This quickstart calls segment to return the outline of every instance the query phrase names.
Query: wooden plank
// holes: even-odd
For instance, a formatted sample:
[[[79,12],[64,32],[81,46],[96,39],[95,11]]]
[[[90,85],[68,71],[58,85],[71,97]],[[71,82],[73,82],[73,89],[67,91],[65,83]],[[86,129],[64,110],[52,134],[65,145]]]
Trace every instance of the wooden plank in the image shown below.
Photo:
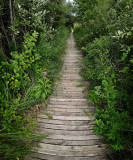
[[[80,69],[70,68],[65,68],[61,71],[64,73],[65,72],[76,71],[78,74],[81,70]]]
[[[77,109],[79,105],[80,107],[78,108],[81,108],[81,106],[85,106],[86,104],[86,108],[88,103],[87,101],[74,101],[70,102],[64,101],[60,101],[56,100],[58,101],[50,101],[49,104],[51,105],[55,104],[56,105],[61,105],[61,106],[65,105],[68,106],[66,105],[71,106],[75,106]],[[74,98],[73,100],[75,100]]]
[[[80,56],[75,55],[73,56],[67,57],[69,56],[65,57],[65,61],[64,62],[68,61],[66,62],[70,63],[68,62],[79,61],[83,60],[84,59]]]
[[[72,77],[68,78],[70,77],[63,77],[65,78],[61,78],[61,80],[73,81],[78,80],[82,80],[81,77],[77,78]]]
[[[83,59],[80,57],[74,57],[76,56],[69,58],[68,57],[66,58],[65,59],[64,63],[68,63],[67,64],[75,62],[81,62]]]
[[[87,109],[77,108],[67,108],[61,107],[63,108],[57,107],[57,108],[53,106],[49,107],[48,108],[49,111],[64,112],[76,113],[80,113],[85,111],[89,111],[88,107]],[[96,108],[91,108],[94,109]]]
[[[89,150],[85,152],[81,151],[83,152],[79,151],[74,152],[76,151],[65,151],[59,150],[61,151],[56,150],[52,150],[48,149],[39,148],[39,150],[35,152],[38,153],[50,155],[60,156],[67,157],[65,156],[69,157],[73,157],[71,156],[76,157],[82,156],[86,157],[90,156],[88,157],[100,156],[104,155],[105,150],[99,150],[95,151],[93,150]]]
[[[85,95],[85,94],[87,90],[83,90],[83,88],[78,89],[80,88],[76,89],[76,86],[75,89],[68,89],[68,87],[66,86],[60,86],[55,88],[54,89],[54,94],[52,95],[57,94],[55,95],[62,93],[66,95],[70,95],[69,94],[77,96],[77,99],[86,99],[84,98],[80,97],[82,98],[78,97],[79,96]],[[72,99],[74,98],[69,98]]]
[[[66,121],[68,120],[64,121],[56,120],[49,119],[37,118],[37,122],[48,124],[62,125],[78,126],[87,125],[88,125],[90,121]]]
[[[56,82],[55,85],[65,87],[65,86],[68,87],[76,87],[82,83],[79,82],[71,82],[73,83],[66,82],[62,83],[64,82]]]
[[[52,98],[51,101],[55,101],[66,102],[72,102],[76,101],[77,103],[77,101],[82,102],[86,102],[88,100],[84,99],[75,99],[77,100],[73,99],[64,99]]]
[[[63,65],[63,67],[68,67],[78,69],[82,69],[78,66],[70,64],[65,64],[67,65]]]
[[[58,113],[64,112],[71,113],[69,114],[74,113],[84,113],[85,116],[84,110],[86,113],[87,111],[89,115],[90,114],[94,112],[95,110],[95,108],[93,107],[82,109],[84,108],[74,108],[76,107],[72,108],[58,108],[60,107],[55,108],[54,106],[51,107],[50,108],[49,106],[48,111],[54,111]]]
[[[81,105],[83,104],[76,105],[75,103],[71,104],[53,104],[55,103],[51,104],[49,102],[49,106],[48,104],[47,108],[52,108],[50,109],[54,108],[67,109],[88,109],[88,106],[86,105]]]
[[[71,79],[81,79],[81,77],[77,74],[73,75],[75,74],[65,74],[67,75],[63,75],[62,78],[63,80],[64,78]]]
[[[64,65],[62,68],[62,70],[77,70],[78,71],[82,69],[78,66],[72,65],[70,65],[72,66],[68,65]]]
[[[63,85],[67,85],[71,84],[78,85],[81,83],[77,81],[71,82],[73,83],[66,82],[56,81],[55,84]]]
[[[59,86],[54,88],[54,93],[61,93],[59,92],[67,94],[68,93],[75,95],[73,94],[77,95],[85,95],[85,94],[87,90],[86,90],[83,88],[75,87],[77,86],[69,88],[69,86]],[[76,98],[79,99],[84,99],[82,98]],[[76,94],[76,93],[77,93],[78,94]],[[72,99],[72,98],[71,97],[71,99]]]
[[[84,105],[82,106],[87,105],[88,105],[88,103],[86,99],[64,99],[66,98],[62,99],[57,99],[54,98],[50,99],[49,105],[50,104],[58,104],[62,105],[60,104],[73,105],[81,105],[79,106]]]
[[[57,83],[55,84],[57,88],[59,86],[62,87],[78,87],[78,85],[82,84],[79,82],[77,83]]]
[[[51,135],[47,137],[51,139],[56,139],[69,140],[75,140],[80,141],[81,139],[81,141],[85,140],[89,140],[100,139],[103,137],[101,136],[93,135],[81,136],[77,136],[63,135]]]
[[[40,156],[36,157],[32,156],[34,157],[28,157],[23,159],[26,160],[41,160],[43,159],[41,158],[37,158]],[[47,160],[48,159],[44,159],[42,160]]]
[[[44,159],[49,160],[106,160],[105,156],[101,156],[89,157],[73,157],[69,156],[68,158],[68,156],[64,157],[65,156],[50,155],[40,154],[42,153],[38,154],[37,153],[32,156],[37,157],[38,157],[44,160]]]
[[[80,64],[78,63],[79,64],[75,63],[71,62],[73,63],[66,63],[64,62],[63,66],[66,67],[64,66],[75,67],[79,67],[80,69],[80,66],[81,62]],[[80,62],[79,60],[78,62]]]
[[[93,129],[94,125],[90,124],[91,125],[82,125],[84,126],[72,125],[73,126],[69,125],[60,125],[52,124],[48,124],[44,122],[42,123],[40,123],[38,127],[49,129],[53,129],[68,130],[74,130],[74,131],[78,130],[76,131],[80,130],[84,131],[83,130]]]
[[[68,66],[65,65],[62,69],[63,71],[68,70],[75,70],[80,71],[82,69],[80,67],[76,66],[72,66],[68,65]]]
[[[56,140],[52,139],[44,139],[40,142],[50,144],[60,145],[67,146],[88,146],[102,144],[100,143],[104,144],[104,142],[98,139],[92,140],[79,140],[81,141],[73,140],[68,140],[54,139]]]
[[[78,136],[82,136],[91,135],[95,135],[94,131],[89,129],[85,131],[71,131],[63,130],[49,129],[40,128],[39,130],[38,128],[36,133],[45,134],[43,133],[48,134],[46,133],[50,134],[59,135],[63,135]]]
[[[51,150],[60,151],[67,151],[80,152],[95,151],[97,151],[102,150],[106,148],[106,144],[102,144],[89,146],[68,146],[56,145],[41,143],[39,143],[39,145],[42,149],[43,150],[47,149]]]
[[[47,114],[55,116],[84,116],[86,114],[83,112],[76,112],[78,113],[71,112],[63,112],[51,111],[53,110],[49,111],[51,110],[48,111],[44,114],[48,113]],[[41,118],[40,115],[39,117]]]
[[[66,80],[60,79],[60,82],[63,83],[69,83],[74,84],[75,82],[80,83],[84,82],[82,81],[84,80]],[[59,82],[59,81],[58,80],[58,82]]]
[[[55,98],[55,95],[57,97],[58,95],[58,98],[62,99],[64,98],[59,98],[63,95],[66,96],[64,95],[69,96],[67,95],[75,96],[75,99],[79,98],[80,99],[81,98],[81,99],[85,99],[87,98],[83,98],[82,97],[86,95],[80,91],[74,92],[76,91],[70,90],[65,89],[67,90],[63,90],[59,88],[57,89],[56,89],[51,97],[51,98]],[[71,98],[70,96],[69,100]],[[81,97],[79,97],[80,95]],[[74,99],[73,97],[72,99]],[[76,97],[77,95],[77,98]],[[67,97],[67,99],[68,99],[68,98]]]
[[[60,98],[71,98],[75,99],[80,98],[86,98],[86,96],[81,94],[82,95],[74,95],[70,93],[70,92],[66,94],[61,92],[57,93],[59,94],[53,94],[52,99],[54,96],[58,96]]]
[[[77,78],[76,77],[78,78],[81,77],[77,72],[75,73],[68,73],[64,72],[62,76],[63,77],[69,77],[69,76]]]
[[[57,116],[53,115],[52,118],[54,120],[62,120],[60,121],[64,120],[75,121],[85,121],[83,120],[87,121],[96,119],[92,116],[88,117],[89,116]],[[48,116],[41,114],[40,113],[39,117],[48,118]]]
[[[76,59],[78,58],[73,59],[75,58],[71,59],[66,58],[64,61],[64,63],[63,65],[67,64],[65,65],[69,64],[73,64],[73,62],[82,62],[81,59]]]
[[[78,98],[81,99],[79,98],[84,99],[86,98],[82,98],[83,95],[84,97],[85,93],[80,92],[82,91],[68,90],[67,89],[63,90],[62,88],[57,88],[59,89],[55,88],[57,89],[55,90],[53,95],[51,97],[53,98],[58,95],[61,96],[62,94],[66,95],[77,96],[78,100]],[[78,96],[81,96],[82,97],[78,97]],[[71,98],[71,97],[70,96],[70,98]],[[73,98],[72,97],[72,99],[73,99]]]
[[[73,92],[78,92],[82,93],[83,90],[84,92],[84,88],[76,87],[67,87],[63,86],[65,87],[59,86],[58,87],[54,89],[57,91],[62,91],[66,92],[64,91],[70,92],[68,91]]]

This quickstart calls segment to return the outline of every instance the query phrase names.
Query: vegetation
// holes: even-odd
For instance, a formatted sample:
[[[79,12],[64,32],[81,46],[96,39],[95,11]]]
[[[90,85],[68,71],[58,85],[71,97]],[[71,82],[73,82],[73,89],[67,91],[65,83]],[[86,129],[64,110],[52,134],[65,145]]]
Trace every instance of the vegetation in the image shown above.
[[[77,42],[78,47],[82,48],[84,55],[84,63],[83,70],[82,74],[85,79],[91,80],[90,87],[91,91],[87,98],[94,104],[98,107],[95,114],[96,118],[96,126],[94,129],[97,134],[104,135],[104,138],[107,142],[112,150],[116,153],[117,157],[112,157],[115,159],[128,160],[133,158],[133,152],[132,154],[133,144],[133,130],[132,123],[133,109],[132,111],[133,101],[133,59],[133,17],[132,15],[133,11],[133,2],[130,0],[91,0],[75,0],[75,4],[77,9],[77,22],[75,26],[75,30],[74,34]]]
[[[96,119],[95,121],[96,125],[94,129],[97,134],[103,135],[109,146],[114,152],[113,159],[129,160],[133,158],[133,133],[132,120],[133,112],[132,108],[133,104],[133,54],[132,56],[133,48],[133,4],[132,0],[75,0],[75,5],[74,10],[72,5],[64,0],[19,0],[1,0],[0,3],[0,159],[5,160],[11,159],[16,160],[26,157],[35,143],[34,142],[46,136],[34,134],[33,129],[37,124],[28,113],[34,105],[46,100],[51,93],[54,80],[62,64],[62,56],[65,50],[66,44],[66,40],[75,19],[76,20],[74,33],[78,48],[82,49],[84,56],[84,63],[82,75],[85,79],[90,80],[90,92],[86,98],[98,107],[95,114]],[[75,14],[71,13],[75,10]]]
[[[46,100],[51,93],[54,80],[57,73],[62,65],[62,61],[61,57],[64,52],[66,44],[66,39],[70,31],[69,27],[72,25],[72,17],[70,13],[70,3],[66,4],[63,0],[56,0],[53,2],[52,0],[46,1],[48,0],[8,0],[10,1],[1,0],[0,3],[0,73],[0,156],[2,160],[11,159],[15,160],[26,156],[29,152],[31,147],[33,147],[34,141],[43,137],[40,135],[36,135],[33,133],[33,129],[36,124],[28,115],[29,111],[33,105],[41,102]]]

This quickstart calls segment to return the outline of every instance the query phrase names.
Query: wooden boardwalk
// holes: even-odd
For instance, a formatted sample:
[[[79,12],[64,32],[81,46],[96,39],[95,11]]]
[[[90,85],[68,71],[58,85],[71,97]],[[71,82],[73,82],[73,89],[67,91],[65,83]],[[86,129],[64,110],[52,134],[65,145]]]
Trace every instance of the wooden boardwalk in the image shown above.
[[[72,32],[71,35],[67,42],[68,44],[67,52],[65,57],[64,64],[61,74],[63,75],[60,81],[56,82],[57,86],[54,92],[50,98],[49,103],[47,107],[47,113],[52,115],[53,119],[49,119],[46,115],[46,110],[45,112],[41,112],[38,118],[38,121],[40,124],[38,128],[39,133],[47,133],[49,134],[48,138],[43,140],[39,144],[40,148],[36,149],[35,153],[32,158],[28,158],[28,160],[37,160],[41,159],[46,160],[105,160],[105,144],[100,141],[101,136],[96,136],[93,130],[94,122],[94,118],[91,114],[93,113],[95,109],[92,105],[87,102],[85,95],[82,91],[86,87],[77,87],[77,85],[81,84],[81,78],[78,73],[80,70],[80,63],[82,59],[82,54],[76,49],[75,44]],[[84,111],[88,112],[90,116],[85,115]]]

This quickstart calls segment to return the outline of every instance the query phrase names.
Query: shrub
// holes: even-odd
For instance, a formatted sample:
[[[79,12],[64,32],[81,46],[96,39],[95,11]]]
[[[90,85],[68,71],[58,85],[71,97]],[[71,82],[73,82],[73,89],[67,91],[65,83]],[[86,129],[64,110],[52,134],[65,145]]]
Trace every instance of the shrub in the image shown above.
[[[40,103],[41,101],[45,101],[52,92],[52,88],[54,80],[63,62],[61,58],[65,50],[66,39],[69,33],[69,28],[62,27],[55,31],[52,41],[48,41],[46,28],[44,28],[44,33],[42,33],[38,41],[39,34],[35,30],[32,35],[28,33],[25,37],[25,40],[23,44],[23,48],[22,52],[16,51],[11,53],[12,58],[9,61],[3,60],[0,66],[1,71],[0,74],[1,75],[0,80],[1,85],[0,92],[0,145],[0,157],[3,159],[18,159],[26,156],[30,151],[32,146],[36,145],[35,141],[46,137],[46,135],[38,135],[34,134],[33,130],[37,123],[32,119],[34,115],[29,116],[28,112],[34,104]]]
[[[133,8],[131,1],[117,2],[111,2],[107,4],[107,0],[102,3],[100,2],[94,3],[90,1],[84,3],[84,5],[79,3],[79,7],[83,12],[81,13],[82,21],[82,25],[76,26],[74,34],[77,42],[78,46],[80,46],[84,54],[84,63],[82,75],[84,79],[91,80],[90,86],[91,90],[87,97],[87,99],[97,106],[97,109],[95,114],[96,120],[96,125],[94,129],[98,135],[99,134],[104,135],[105,139],[109,145],[117,154],[117,160],[120,154],[120,159],[132,159],[132,143],[133,139],[132,132],[132,117],[133,113],[132,109],[132,102],[133,94],[132,90],[133,86],[133,78],[132,76],[133,72],[132,67],[133,69],[132,55],[133,49],[132,45],[133,39],[132,29],[133,31],[132,17],[130,13],[132,12]],[[83,8],[87,3],[93,3],[92,7],[89,12],[87,8]],[[102,24],[97,23],[98,17],[101,17],[100,21],[104,20],[105,27],[101,29]],[[89,26],[87,24],[86,17],[89,21]],[[106,9],[106,15],[102,14]],[[85,14],[90,12],[92,14]],[[84,32],[86,29],[86,33]]]

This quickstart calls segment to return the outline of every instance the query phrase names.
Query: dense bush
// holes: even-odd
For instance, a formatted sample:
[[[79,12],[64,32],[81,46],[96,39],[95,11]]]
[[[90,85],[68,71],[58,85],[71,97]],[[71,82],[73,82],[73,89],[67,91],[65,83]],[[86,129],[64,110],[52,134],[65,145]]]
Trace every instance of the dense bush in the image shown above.
[[[69,13],[68,4],[65,3],[64,0],[57,0],[53,3],[52,1],[32,0],[11,0],[7,1],[1,0],[0,3],[0,72],[0,159],[18,159],[26,156],[29,152],[31,147],[34,147],[34,141],[46,136],[39,135],[33,134],[33,128],[38,124],[31,119],[33,115],[29,115],[29,110],[32,110],[32,106],[42,101],[45,102],[45,101],[51,93],[54,80],[63,62],[61,57],[65,51],[66,43],[66,39],[70,31],[67,23],[70,19],[66,17]],[[54,16],[50,13],[52,9],[51,6],[54,7]]]
[[[82,74],[85,79],[91,79],[90,87],[91,91],[87,98],[98,107],[95,114],[96,118],[96,126],[94,129],[96,133],[104,136],[109,145],[116,153],[120,154],[120,159],[124,159],[133,157],[132,153],[133,143],[133,136],[132,120],[133,112],[132,108],[133,104],[132,100],[133,98],[133,59],[132,55],[133,49],[132,42],[133,44],[133,16],[132,18],[133,6],[132,1],[129,0],[125,1],[112,1],[108,0],[100,1],[99,0],[93,1],[89,1],[79,0],[77,4],[78,6],[79,17],[81,18],[82,24],[75,25],[75,32],[74,34],[78,45],[82,50],[84,54],[84,63],[83,70]]]
[[[27,114],[26,110],[30,109],[33,104],[37,104],[41,101],[45,101],[47,97],[51,94],[52,90],[53,81],[62,63],[61,58],[62,52],[63,54],[65,49],[66,43],[66,39],[70,29],[64,27],[60,27],[55,36],[53,42],[48,42],[46,30],[41,34],[40,39],[37,46],[35,44],[37,40],[38,34],[39,33],[35,32],[31,35],[27,34],[25,41],[23,45],[23,51],[18,53],[17,51],[11,53],[12,57],[9,61],[2,61],[0,66],[1,70],[0,76],[1,75],[0,81],[1,85],[0,92],[1,97],[0,100],[0,122],[1,120],[0,127],[0,157],[4,159],[9,159],[13,158],[22,157],[26,155],[29,150],[27,149],[32,145],[33,147],[33,142],[37,139],[43,137],[32,134],[33,126],[37,125],[32,119],[28,118],[26,114]]]

